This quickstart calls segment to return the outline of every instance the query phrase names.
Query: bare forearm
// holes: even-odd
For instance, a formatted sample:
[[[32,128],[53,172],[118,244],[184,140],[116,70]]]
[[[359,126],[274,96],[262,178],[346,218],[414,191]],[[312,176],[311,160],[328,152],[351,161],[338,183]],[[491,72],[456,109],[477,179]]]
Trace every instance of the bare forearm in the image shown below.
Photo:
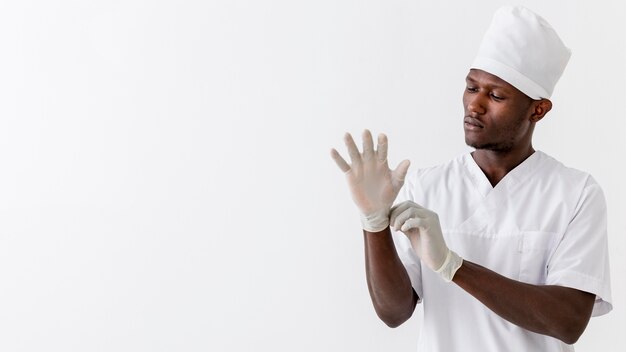
[[[368,287],[373,304],[378,315],[386,324],[392,327],[397,327],[410,318],[417,302],[417,297],[412,288],[407,272],[397,254],[389,228],[380,232],[374,233],[364,231],[366,274]]]
[[[595,297],[591,294],[570,288],[558,286],[539,286],[524,283],[507,278],[481,266],[465,260],[462,265],[456,273],[453,279],[454,282],[501,317],[514,324],[534,332],[555,337],[569,344],[574,343],[580,336],[584,330],[590,317]]]

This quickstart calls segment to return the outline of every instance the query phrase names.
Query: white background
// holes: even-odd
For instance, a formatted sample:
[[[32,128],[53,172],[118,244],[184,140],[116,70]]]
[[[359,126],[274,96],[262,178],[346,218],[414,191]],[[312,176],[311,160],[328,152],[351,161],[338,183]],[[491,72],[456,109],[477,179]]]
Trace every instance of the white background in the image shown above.
[[[468,150],[463,141],[461,97],[465,75],[495,9],[507,1],[384,1],[380,0],[256,1],[42,1],[3,1],[0,5],[0,351],[414,351],[419,327],[418,314],[398,329],[390,329],[378,320],[370,303],[364,275],[362,234],[342,175],[328,155],[332,146],[345,153],[341,136],[347,131],[359,135],[363,128],[389,134],[391,163],[409,158],[414,168],[442,163]],[[577,346],[578,351],[616,351],[623,348],[625,269],[626,198],[624,86],[626,75],[626,2],[600,1],[522,1],[552,23],[574,54],[553,96],[554,110],[537,126],[534,146],[567,164],[592,173],[605,190],[608,206],[614,310],[607,316],[593,318]]]

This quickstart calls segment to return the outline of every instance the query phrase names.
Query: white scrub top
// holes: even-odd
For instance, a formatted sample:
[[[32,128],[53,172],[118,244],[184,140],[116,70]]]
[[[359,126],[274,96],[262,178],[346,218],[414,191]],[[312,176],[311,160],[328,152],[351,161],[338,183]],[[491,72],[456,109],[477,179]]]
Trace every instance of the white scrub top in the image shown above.
[[[465,259],[483,266],[512,279],[532,284],[565,286],[596,294],[592,316],[607,314],[612,308],[611,299],[606,226],[606,205],[602,190],[590,175],[567,167],[544,153],[537,151],[505,176],[494,188],[468,152],[444,165],[414,171],[409,174],[397,202],[411,200],[438,213],[447,246]],[[418,351],[436,352],[473,351],[574,351],[573,347],[551,337],[531,332],[504,320],[454,283],[447,283],[420,262],[404,233],[392,231],[396,248],[423,306],[423,322],[418,344]]]

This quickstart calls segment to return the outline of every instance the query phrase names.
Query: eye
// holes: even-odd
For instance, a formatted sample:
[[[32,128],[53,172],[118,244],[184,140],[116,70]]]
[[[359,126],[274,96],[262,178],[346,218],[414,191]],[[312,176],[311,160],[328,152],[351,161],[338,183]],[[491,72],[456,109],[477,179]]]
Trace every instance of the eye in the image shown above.
[[[466,89],[468,92],[472,92],[473,93],[478,91],[478,89],[474,87],[470,86],[467,86]]]
[[[490,94],[493,99],[497,101],[500,101],[504,99],[504,97],[499,96],[493,93]]]

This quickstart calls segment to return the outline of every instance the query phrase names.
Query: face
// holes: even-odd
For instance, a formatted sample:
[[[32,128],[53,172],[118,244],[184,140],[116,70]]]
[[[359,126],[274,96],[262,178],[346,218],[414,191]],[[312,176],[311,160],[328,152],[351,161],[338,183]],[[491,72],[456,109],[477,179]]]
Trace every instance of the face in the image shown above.
[[[466,78],[466,88],[463,95],[463,101],[465,114],[464,121],[465,140],[466,144],[477,149],[483,149],[502,152],[507,152],[519,147],[530,145],[535,120],[533,116],[534,111],[533,100],[500,78],[481,70],[471,69]]]

